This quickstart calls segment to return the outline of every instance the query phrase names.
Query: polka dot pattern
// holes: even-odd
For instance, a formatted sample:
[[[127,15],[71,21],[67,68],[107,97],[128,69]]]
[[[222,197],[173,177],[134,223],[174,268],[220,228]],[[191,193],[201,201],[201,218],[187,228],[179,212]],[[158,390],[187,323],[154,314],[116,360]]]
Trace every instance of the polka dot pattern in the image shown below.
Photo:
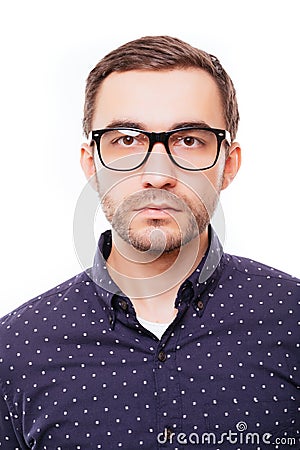
[[[1,320],[0,337],[0,448],[10,450],[37,449],[41,450],[80,449],[183,449],[196,448],[191,442],[181,446],[172,436],[181,433],[214,433],[219,437],[230,430],[236,431],[236,423],[245,422],[249,432],[272,435],[271,442],[275,442],[276,437],[289,436],[299,439],[299,363],[299,321],[300,281],[277,270],[247,259],[223,254],[213,274],[204,282],[199,282],[199,275],[206,261],[181,285],[175,303],[179,313],[160,340],[138,322],[130,299],[100,287],[84,272],[23,305]],[[243,444],[205,444],[201,449],[264,449],[263,445]],[[99,245],[103,254],[107,256],[110,246],[110,233],[102,234]],[[219,244],[215,234],[211,231],[211,250],[218,252]],[[98,262],[97,271],[99,277],[108,278],[107,269]],[[159,443],[156,436],[164,432],[168,439],[165,444]],[[271,448],[280,448],[274,444]]]

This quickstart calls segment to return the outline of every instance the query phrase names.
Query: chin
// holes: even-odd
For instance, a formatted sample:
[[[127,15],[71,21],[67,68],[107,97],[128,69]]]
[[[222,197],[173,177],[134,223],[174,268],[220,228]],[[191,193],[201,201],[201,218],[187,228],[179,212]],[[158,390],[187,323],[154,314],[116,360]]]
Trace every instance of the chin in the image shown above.
[[[167,230],[163,227],[156,228],[152,227],[148,228],[138,231],[130,230],[129,237],[129,243],[136,249],[140,251],[146,252],[157,253],[170,253],[181,248],[189,242],[194,238],[198,236],[198,234],[187,232],[189,233],[181,233],[172,229],[167,229]]]

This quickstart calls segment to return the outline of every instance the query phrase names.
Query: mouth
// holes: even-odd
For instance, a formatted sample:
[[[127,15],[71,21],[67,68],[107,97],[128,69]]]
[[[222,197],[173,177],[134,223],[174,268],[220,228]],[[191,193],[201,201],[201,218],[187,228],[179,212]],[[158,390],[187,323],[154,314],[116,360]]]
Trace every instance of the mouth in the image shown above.
[[[136,212],[143,217],[150,219],[157,220],[167,220],[169,221],[171,217],[177,214],[182,210],[180,210],[175,206],[168,204],[163,203],[161,204],[147,204],[139,207],[135,209],[135,213]]]
[[[152,212],[159,211],[157,212],[172,211],[178,212],[182,211],[173,205],[164,203],[150,203],[152,204],[147,204],[134,209],[134,211],[154,211]]]

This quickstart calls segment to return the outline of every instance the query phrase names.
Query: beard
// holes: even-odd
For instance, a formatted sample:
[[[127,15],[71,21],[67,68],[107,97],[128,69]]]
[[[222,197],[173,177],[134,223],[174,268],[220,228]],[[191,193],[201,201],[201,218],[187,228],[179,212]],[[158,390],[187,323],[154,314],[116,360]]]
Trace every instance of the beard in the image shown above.
[[[209,224],[216,207],[218,200],[220,191],[214,193],[213,197],[208,200],[197,199],[197,202],[184,195],[180,197],[164,189],[150,188],[133,193],[125,198],[117,207],[108,192],[104,195],[100,195],[102,208],[107,219],[111,224],[114,231],[126,242],[141,252],[161,253],[169,253],[179,249],[204,232]],[[143,221],[143,226],[135,226],[135,220],[138,219],[139,213],[138,209],[154,202],[155,203],[166,203],[176,210],[180,211],[180,213],[166,214],[166,218],[156,218],[146,217]]]

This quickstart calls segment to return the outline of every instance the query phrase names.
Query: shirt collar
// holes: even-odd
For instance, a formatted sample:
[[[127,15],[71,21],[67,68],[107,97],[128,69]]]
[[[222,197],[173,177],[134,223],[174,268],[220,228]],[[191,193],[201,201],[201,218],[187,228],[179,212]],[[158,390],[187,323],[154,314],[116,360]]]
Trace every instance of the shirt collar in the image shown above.
[[[195,295],[198,298],[219,279],[222,270],[221,263],[223,252],[223,248],[217,235],[211,225],[209,225],[209,245],[207,250],[199,265],[195,270],[182,284],[178,292],[178,294],[188,286],[192,288]],[[107,269],[106,262],[111,250],[112,242],[112,237],[111,230],[106,230],[100,237],[95,255],[93,266],[87,272],[94,283],[98,292],[108,307],[112,308],[112,298],[116,295],[125,297],[124,293],[122,293],[120,289],[111,278]]]

